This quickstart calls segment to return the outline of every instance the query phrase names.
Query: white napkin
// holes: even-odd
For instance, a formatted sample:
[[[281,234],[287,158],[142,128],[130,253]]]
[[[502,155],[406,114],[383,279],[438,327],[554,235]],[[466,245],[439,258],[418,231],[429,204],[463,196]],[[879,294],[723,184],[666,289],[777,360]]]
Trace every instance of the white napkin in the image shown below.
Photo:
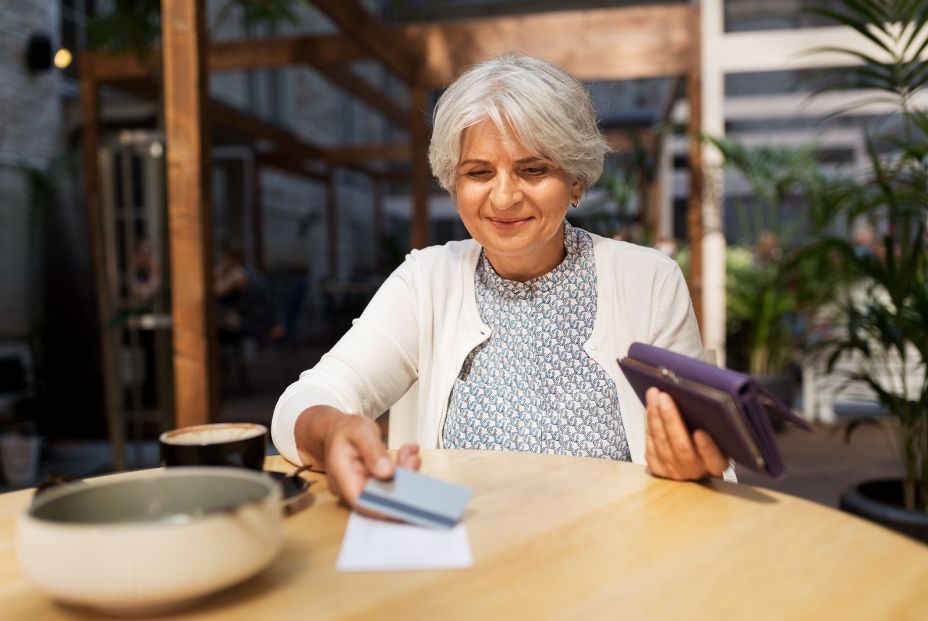
[[[344,536],[336,568],[343,572],[388,571],[406,571],[468,568],[473,564],[467,531],[463,522],[450,529],[437,529],[383,521],[352,513]]]

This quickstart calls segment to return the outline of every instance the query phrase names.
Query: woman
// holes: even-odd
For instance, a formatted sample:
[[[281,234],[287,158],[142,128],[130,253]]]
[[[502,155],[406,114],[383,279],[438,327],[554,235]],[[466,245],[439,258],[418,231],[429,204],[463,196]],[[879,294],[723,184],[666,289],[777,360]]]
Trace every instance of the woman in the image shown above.
[[[412,252],[382,286],[360,318],[334,348],[283,393],[275,410],[272,432],[275,445],[287,459],[326,468],[331,489],[353,506],[368,477],[389,478],[394,467],[372,419],[388,409],[418,380],[418,403],[412,414],[390,419],[391,433],[405,442],[397,454],[399,466],[419,467],[418,446],[552,452],[646,463],[654,475],[687,481],[721,473],[729,464],[707,433],[688,434],[670,397],[652,389],[643,408],[615,361],[637,340],[696,356],[701,355],[700,337],[684,279],[676,264],[657,251],[595,236],[566,224],[565,213],[600,176],[607,147],[597,127],[589,95],[584,85],[556,66],[536,59],[508,56],[474,66],[447,89],[436,106],[429,156],[433,174],[455,200],[460,217],[473,239]]]

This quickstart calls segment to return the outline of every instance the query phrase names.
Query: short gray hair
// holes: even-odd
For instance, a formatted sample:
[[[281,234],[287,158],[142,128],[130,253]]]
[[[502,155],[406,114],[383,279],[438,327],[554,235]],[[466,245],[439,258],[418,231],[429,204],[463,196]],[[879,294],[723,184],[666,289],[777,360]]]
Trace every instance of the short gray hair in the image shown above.
[[[597,126],[596,118],[589,92],[584,84],[556,65],[536,58],[507,55],[475,65],[453,82],[442,95],[435,107],[433,129],[429,152],[431,170],[443,188],[453,194],[464,129],[490,118],[502,133],[512,131],[519,142],[553,161],[565,171],[572,181],[578,181],[586,189],[596,182],[602,173],[604,157],[609,149]]]

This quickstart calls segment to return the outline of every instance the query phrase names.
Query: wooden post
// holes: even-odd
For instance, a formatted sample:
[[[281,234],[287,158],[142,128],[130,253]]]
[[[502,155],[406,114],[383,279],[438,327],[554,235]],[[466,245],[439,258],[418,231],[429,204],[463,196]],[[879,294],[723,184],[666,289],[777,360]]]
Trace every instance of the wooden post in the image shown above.
[[[333,282],[338,278],[338,232],[337,209],[337,198],[336,194],[335,171],[332,170],[326,182],[326,216],[328,243],[328,279]]]
[[[172,300],[176,421],[178,426],[201,424],[214,420],[218,402],[213,284],[213,234],[211,192],[211,166],[205,112],[209,86],[206,69],[205,38],[205,0],[162,0],[162,21],[165,131],[166,135]]]
[[[410,121],[409,126],[412,175],[411,182],[412,210],[410,228],[410,244],[413,249],[422,248],[428,245],[429,237],[429,214],[428,210],[429,176],[427,153],[427,130],[425,112],[425,89],[420,85],[413,85],[410,89]]]
[[[705,182],[703,162],[702,119],[701,39],[696,36],[691,43],[690,66],[687,75],[686,95],[689,107],[688,132],[689,138],[690,186],[687,213],[687,228],[690,250],[690,276],[689,287],[697,321],[702,327],[703,309],[702,299],[703,289],[703,198]],[[693,7],[695,33],[700,32],[699,7]]]
[[[83,168],[89,240],[96,289],[98,324],[100,340],[101,377],[103,392],[103,404],[114,470],[124,470],[126,463],[124,422],[121,409],[121,388],[117,357],[117,332],[109,326],[113,315],[113,306],[109,293],[103,235],[103,220],[101,211],[98,144],[99,140],[99,86],[93,74],[92,63],[87,59],[81,59],[81,69],[80,97],[83,128]]]
[[[658,135],[652,148],[653,166],[652,177],[647,186],[647,203],[643,206],[646,211],[645,223],[649,241],[652,245],[661,240],[662,216],[661,212],[662,200],[662,170],[660,165],[664,148],[669,148],[662,136]]]

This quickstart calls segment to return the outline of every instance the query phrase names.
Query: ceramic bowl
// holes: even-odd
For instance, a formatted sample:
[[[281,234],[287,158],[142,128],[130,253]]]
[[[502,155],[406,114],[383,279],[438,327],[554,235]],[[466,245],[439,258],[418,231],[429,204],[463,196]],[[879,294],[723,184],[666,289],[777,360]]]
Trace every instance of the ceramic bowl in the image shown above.
[[[266,567],[279,552],[282,540],[281,488],[266,475],[236,468],[179,467],[69,484],[42,493],[19,519],[16,540],[18,558],[24,576],[55,599],[71,604],[101,609],[116,614],[145,613],[178,607],[206,594],[241,581]]]
[[[180,428],[164,432],[159,438],[161,461],[162,466],[230,466],[247,468],[258,471],[262,471],[266,450],[268,430],[263,425],[248,423],[214,423]]]

